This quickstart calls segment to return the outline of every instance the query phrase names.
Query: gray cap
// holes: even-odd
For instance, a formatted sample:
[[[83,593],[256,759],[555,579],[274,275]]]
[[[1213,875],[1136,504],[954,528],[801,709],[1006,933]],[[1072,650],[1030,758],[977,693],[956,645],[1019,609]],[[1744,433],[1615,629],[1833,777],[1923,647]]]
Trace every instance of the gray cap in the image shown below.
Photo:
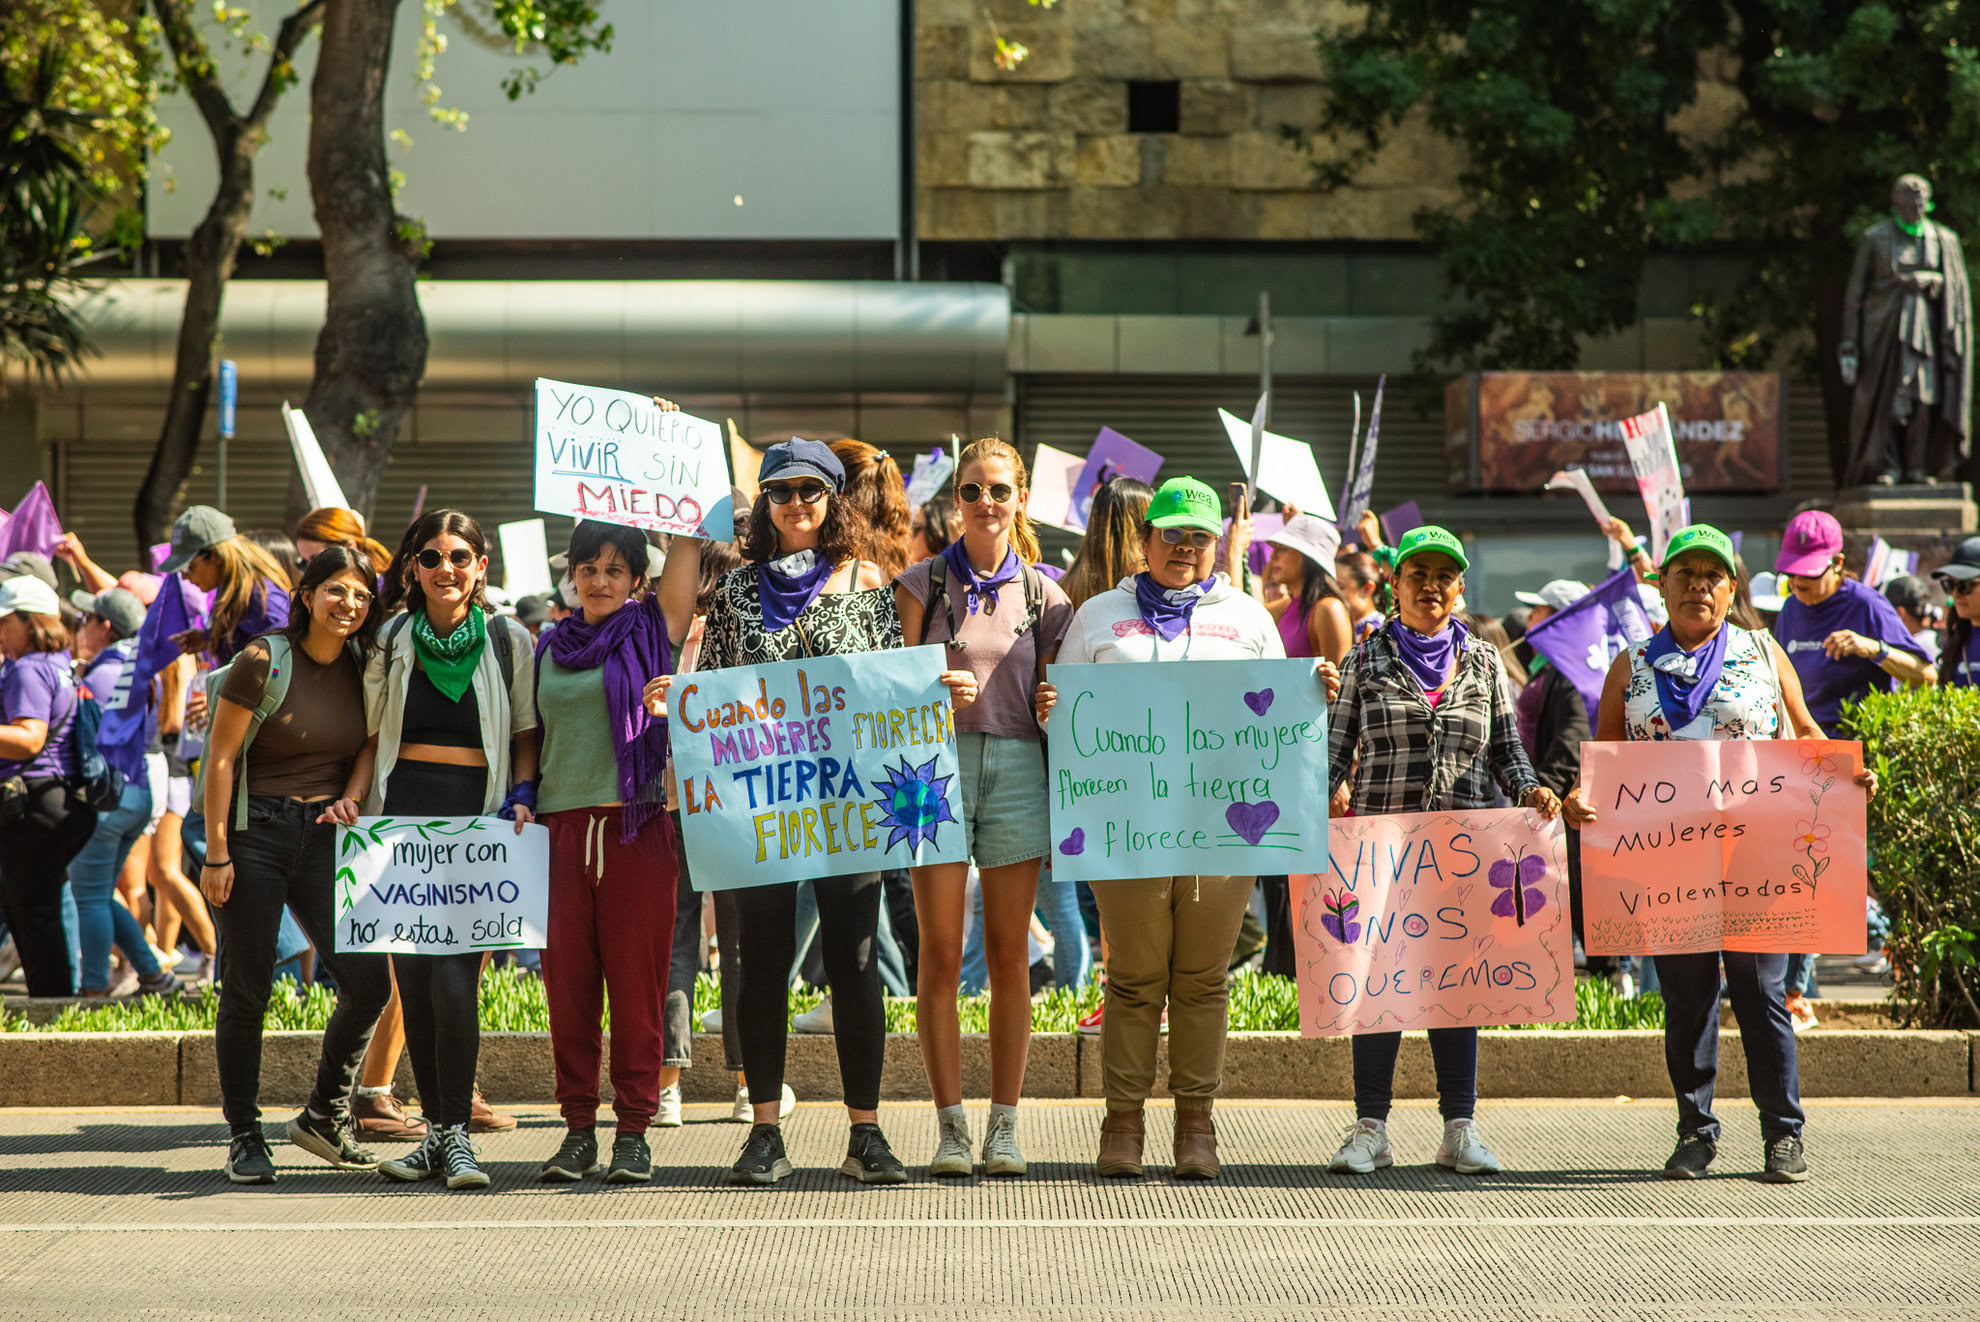
[[[1589,594],[1591,590],[1587,585],[1577,580],[1558,579],[1547,582],[1538,592],[1515,592],[1515,599],[1526,606],[1546,606],[1554,610],[1562,610]]]
[[[120,639],[136,636],[143,624],[147,608],[134,593],[120,587],[113,587],[95,595],[80,589],[70,594],[69,603],[85,615],[94,615],[109,624],[116,637]]]
[[[1883,587],[1884,595],[1893,607],[1910,610],[1915,614],[1928,610],[1935,610],[1944,604],[1944,590],[1936,590],[1925,580],[1915,575],[1902,575],[1889,580]]]
[[[536,629],[549,620],[549,601],[545,595],[533,594],[518,598],[515,604],[515,612],[518,619],[525,625]]]
[[[183,570],[196,555],[236,536],[238,531],[232,518],[212,506],[196,505],[185,510],[173,523],[170,535],[169,553],[160,568],[161,573],[175,573]]]
[[[6,557],[0,564],[0,581],[22,575],[28,575],[38,579],[51,588],[57,587],[57,580],[53,564],[47,556],[31,551],[20,551]]]

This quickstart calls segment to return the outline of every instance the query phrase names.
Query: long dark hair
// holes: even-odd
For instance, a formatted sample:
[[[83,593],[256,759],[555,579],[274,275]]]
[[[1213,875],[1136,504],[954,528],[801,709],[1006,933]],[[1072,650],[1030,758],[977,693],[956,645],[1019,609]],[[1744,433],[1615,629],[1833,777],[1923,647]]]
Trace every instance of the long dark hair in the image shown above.
[[[1115,587],[1120,579],[1145,567],[1140,531],[1143,517],[1155,491],[1149,485],[1131,477],[1117,477],[1103,484],[1095,494],[1088,516],[1086,528],[1073,562],[1060,582],[1076,610],[1091,598]]]
[[[860,557],[867,545],[868,531],[864,518],[855,504],[839,493],[828,491],[826,513],[819,531],[818,554],[834,565]],[[771,520],[769,495],[760,491],[750,513],[748,532],[740,549],[745,562],[763,563],[779,558],[777,533]]]
[[[356,574],[368,585],[376,583],[377,571],[370,557],[362,551],[343,545],[331,545],[310,560],[303,570],[301,580],[292,591],[288,625],[281,631],[297,649],[305,643],[312,621],[304,596],[339,574],[348,571]],[[381,595],[374,592],[364,617],[352,636],[366,656],[375,648],[380,625],[385,613]]]
[[[1946,626],[1940,636],[1941,651],[1937,665],[1939,684],[1948,685],[1955,681],[1957,667],[1964,656],[1973,631],[1973,623],[1959,614],[1956,605],[1948,609]]]
[[[1313,609],[1322,601],[1330,598],[1346,604],[1345,599],[1339,591],[1331,570],[1302,552],[1303,578],[1298,600],[1299,619],[1304,626],[1310,621]]]
[[[1734,557],[1735,583],[1734,597],[1728,608],[1728,619],[1740,628],[1753,632],[1767,633],[1767,625],[1752,601],[1747,570],[1742,557],[1736,552]]]
[[[473,517],[459,510],[442,508],[428,513],[408,528],[385,574],[380,596],[383,612],[388,613],[402,603],[407,611],[425,611],[425,601],[415,573],[416,557],[426,543],[444,534],[452,534],[466,541],[478,560],[487,556],[486,539],[481,527]],[[475,584],[471,603],[487,609],[485,576]]]

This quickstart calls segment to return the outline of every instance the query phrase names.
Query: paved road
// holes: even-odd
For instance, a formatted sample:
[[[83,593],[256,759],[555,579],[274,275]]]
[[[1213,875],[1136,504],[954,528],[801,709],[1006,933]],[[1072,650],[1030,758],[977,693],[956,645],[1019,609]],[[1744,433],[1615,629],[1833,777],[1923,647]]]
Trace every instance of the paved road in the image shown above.
[[[786,1125],[800,1176],[771,1190],[729,1189],[718,1180],[744,1132],[693,1106],[686,1128],[656,1136],[660,1168],[651,1186],[546,1188],[531,1181],[560,1133],[553,1113],[526,1109],[521,1130],[483,1142],[495,1187],[460,1195],[330,1171],[282,1144],[277,1186],[236,1190],[219,1179],[221,1125],[211,1110],[0,1113],[0,1318],[425,1318],[934,1319],[1396,1319],[1980,1319],[1980,1102],[1811,1102],[1812,1183],[1786,1187],[1757,1183],[1758,1127],[1745,1103],[1732,1104],[1721,1172],[1695,1185],[1665,1183],[1648,1172],[1666,1153],[1675,1112],[1667,1102],[1487,1104],[1482,1121],[1510,1171],[1483,1181],[1447,1174],[1429,1163],[1438,1123],[1429,1105],[1404,1104],[1393,1118],[1399,1166],[1356,1180],[1321,1169],[1350,1113],[1343,1103],[1235,1104],[1220,1110],[1227,1168],[1215,1184],[1179,1186],[1160,1173],[1138,1182],[1101,1181],[1089,1173],[1097,1103],[1027,1103],[1022,1124],[1033,1178],[864,1190],[835,1173],[843,1142],[842,1111],[806,1104]],[[882,1119],[910,1158],[925,1161],[933,1124],[926,1106],[887,1106]],[[1151,1152],[1166,1150],[1168,1111],[1151,1111]]]

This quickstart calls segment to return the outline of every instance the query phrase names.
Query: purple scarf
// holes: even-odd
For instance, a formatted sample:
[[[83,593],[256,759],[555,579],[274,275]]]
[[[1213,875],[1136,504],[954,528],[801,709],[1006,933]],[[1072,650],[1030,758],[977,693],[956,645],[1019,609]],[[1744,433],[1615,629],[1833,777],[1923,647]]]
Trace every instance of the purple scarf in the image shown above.
[[[656,598],[649,596],[631,601],[596,625],[587,623],[581,611],[573,613],[544,635],[544,645],[557,664],[572,671],[601,668],[617,768],[622,821],[621,843],[631,843],[642,825],[664,810],[661,777],[668,745],[666,721],[652,717],[643,706],[643,691],[648,679],[670,672],[667,627]]]
[[[788,627],[817,599],[837,567],[818,556],[815,551],[807,549],[773,561],[759,563],[756,568],[760,603],[766,632],[777,633]]]
[[[1723,623],[1712,638],[1695,650],[1687,652],[1677,645],[1668,624],[1653,636],[1646,649],[1646,659],[1654,671],[1659,703],[1673,732],[1683,729],[1700,715],[1720,679],[1728,644],[1729,630]]]
[[[1188,629],[1195,608],[1214,582],[1214,577],[1181,589],[1166,589],[1156,582],[1146,571],[1135,578],[1135,596],[1141,617],[1163,640],[1172,641]]]
[[[1466,645],[1469,630],[1461,621],[1454,617],[1449,618],[1446,627],[1433,635],[1424,635],[1405,625],[1397,616],[1390,623],[1388,631],[1400,660],[1415,677],[1426,694],[1442,688],[1450,675],[1455,654]]]
[[[1002,564],[988,576],[979,577],[964,551],[963,542],[959,538],[944,549],[942,558],[959,579],[966,585],[965,596],[968,615],[974,615],[983,605],[988,613],[994,613],[997,602],[996,593],[1003,585],[1016,580],[1021,572],[1019,558],[1014,550],[1008,550]]]

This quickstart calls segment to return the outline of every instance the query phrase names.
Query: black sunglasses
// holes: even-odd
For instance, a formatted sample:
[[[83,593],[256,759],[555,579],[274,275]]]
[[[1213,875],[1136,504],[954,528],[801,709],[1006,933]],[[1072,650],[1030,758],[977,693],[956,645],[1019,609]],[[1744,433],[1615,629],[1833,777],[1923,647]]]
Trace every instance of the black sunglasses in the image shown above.
[[[420,551],[417,556],[417,562],[420,567],[429,571],[438,570],[444,563],[450,563],[455,569],[464,569],[471,565],[476,557],[471,550],[464,548],[456,548],[445,555],[437,549],[428,548]]]
[[[1941,577],[1937,580],[1943,588],[1955,596],[1963,596],[1980,586],[1980,578],[1953,579],[1949,577]]]
[[[795,498],[808,505],[815,504],[827,494],[830,488],[820,483],[808,483],[797,485],[779,483],[773,484],[765,483],[761,489],[775,505],[785,505]]]
[[[993,502],[1000,504],[1010,501],[1015,494],[1015,489],[1011,484],[1003,483],[992,484],[987,487],[983,484],[973,482],[963,484],[957,487],[956,494],[962,504],[974,504],[979,502],[987,490]]]

